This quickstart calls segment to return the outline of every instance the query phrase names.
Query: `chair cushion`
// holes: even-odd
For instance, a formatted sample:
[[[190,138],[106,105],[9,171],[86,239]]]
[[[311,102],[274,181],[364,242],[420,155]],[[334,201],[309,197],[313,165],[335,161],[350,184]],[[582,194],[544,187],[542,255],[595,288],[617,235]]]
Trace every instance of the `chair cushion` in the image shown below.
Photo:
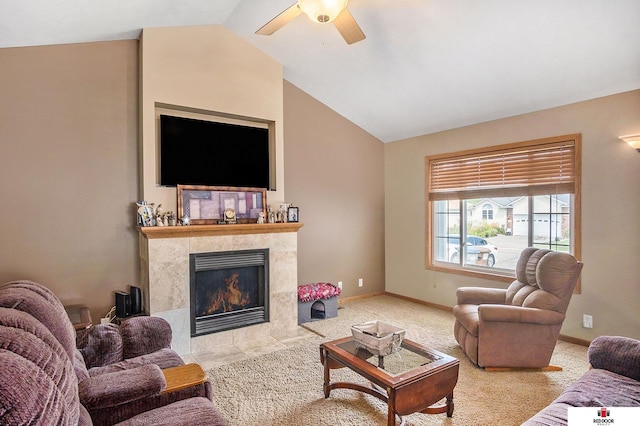
[[[565,403],[575,406],[592,407],[608,406],[621,407],[636,407],[640,406],[640,387],[637,380],[602,369],[590,369],[581,378],[570,385],[554,402]]]
[[[533,247],[526,247],[521,253],[516,264],[515,272],[516,280],[521,282],[525,284],[532,284],[528,281],[527,274],[527,264],[531,256],[535,253],[537,249]]]
[[[532,252],[528,258],[525,265],[526,283],[533,286],[539,286],[539,279],[538,275],[539,268],[538,264],[545,255],[552,251],[545,249],[533,249],[536,250]]]
[[[75,335],[75,330],[62,304],[56,296],[47,288],[36,282],[26,281],[15,281],[4,284],[0,289],[0,306],[14,308],[18,310],[26,312],[31,315],[48,328],[51,333],[58,339],[67,353],[70,359],[73,359],[76,348]]]
[[[0,376],[0,424],[33,424],[44,425],[77,424],[79,420],[79,402],[76,377],[71,363],[65,351],[60,343],[43,324],[27,313],[9,308],[0,308],[0,363],[3,372]]]
[[[553,294],[540,289],[536,289],[536,290],[530,293],[522,303],[522,307],[537,308],[545,310],[549,310],[559,312],[560,299]]]
[[[479,305],[464,304],[460,305],[455,305],[453,309],[456,320],[474,337],[478,337],[478,323],[479,325],[478,307]]]
[[[77,347],[84,358],[87,368],[100,367],[118,362],[123,359],[123,343],[119,328],[116,324],[99,324],[84,330],[77,331]]]
[[[537,273],[538,277],[537,279],[541,289],[550,293],[561,299],[568,294],[573,292],[574,286],[567,286],[576,272],[576,266],[577,262],[575,258],[567,253],[554,252],[550,252],[541,259]]]
[[[588,353],[589,361],[592,367],[598,369],[605,369],[615,373],[629,377],[635,380],[640,380],[640,341],[632,338],[620,336],[597,336],[591,343],[588,349]]]
[[[529,295],[538,289],[538,287],[529,285],[518,281],[514,281],[507,290],[507,304],[515,306],[522,306],[525,301]]]
[[[132,358],[147,354],[165,348],[169,348],[171,344],[172,334],[172,330],[170,325],[167,321],[160,317],[148,316],[139,316],[130,318],[122,322],[120,326],[120,333],[122,337],[123,351],[122,355],[124,359]]]
[[[203,397],[195,397],[186,399],[149,411],[140,414],[122,422],[115,426],[147,426],[164,424],[178,426],[225,426],[228,424],[214,405],[207,399]]]

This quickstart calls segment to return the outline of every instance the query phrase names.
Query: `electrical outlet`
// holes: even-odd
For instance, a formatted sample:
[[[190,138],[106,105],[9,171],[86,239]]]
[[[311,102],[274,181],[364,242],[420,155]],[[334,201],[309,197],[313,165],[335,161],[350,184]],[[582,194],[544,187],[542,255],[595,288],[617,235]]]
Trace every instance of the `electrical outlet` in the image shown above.
[[[583,317],[583,327],[586,328],[593,328],[593,317],[590,315],[584,314]]]
[[[363,285],[363,278],[359,278],[358,282],[358,286],[361,287],[363,287],[364,283]]]
[[[341,291],[343,287],[343,285],[342,281],[338,281],[337,284],[337,286]]]

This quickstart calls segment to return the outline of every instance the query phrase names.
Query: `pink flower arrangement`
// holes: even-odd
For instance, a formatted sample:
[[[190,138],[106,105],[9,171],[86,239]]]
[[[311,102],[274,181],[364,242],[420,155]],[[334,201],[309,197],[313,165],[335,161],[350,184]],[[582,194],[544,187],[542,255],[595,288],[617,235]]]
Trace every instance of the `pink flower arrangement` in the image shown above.
[[[299,300],[303,302],[307,302],[319,299],[328,299],[332,297],[340,295],[341,291],[338,287],[330,283],[315,283],[311,284],[302,285],[298,286],[298,296]]]

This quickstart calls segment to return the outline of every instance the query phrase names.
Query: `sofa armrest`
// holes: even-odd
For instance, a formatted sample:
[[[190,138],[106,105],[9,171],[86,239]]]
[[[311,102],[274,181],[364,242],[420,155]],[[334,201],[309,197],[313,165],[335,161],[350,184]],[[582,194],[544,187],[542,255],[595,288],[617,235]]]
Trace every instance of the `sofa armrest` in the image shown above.
[[[184,361],[180,355],[170,348],[164,348],[149,354],[143,355],[125,360],[105,366],[92,368],[88,370],[88,374],[92,377],[104,374],[133,369],[144,365],[151,364],[157,365],[160,369],[164,369],[184,365]]]
[[[78,384],[80,403],[90,411],[94,409],[102,409],[116,406],[158,394],[165,388],[166,382],[163,373],[157,365],[149,364],[129,370],[108,373],[86,379]]]
[[[123,358],[127,359],[151,353],[164,348],[170,348],[172,336],[172,332],[170,324],[162,318],[151,316],[140,316],[127,319],[121,323],[120,328],[123,344]]]
[[[635,339],[621,336],[599,336],[592,341],[588,349],[588,355],[589,361],[592,367],[598,369],[604,369],[636,380],[640,380],[640,341]]]
[[[561,313],[549,310],[508,305],[503,305],[485,304],[478,307],[479,320],[487,322],[510,322],[525,323],[545,325],[555,325],[560,324],[564,321],[565,315]]]
[[[504,304],[506,299],[506,289],[475,287],[461,287],[456,290],[457,304],[472,304],[476,305],[485,304]]]

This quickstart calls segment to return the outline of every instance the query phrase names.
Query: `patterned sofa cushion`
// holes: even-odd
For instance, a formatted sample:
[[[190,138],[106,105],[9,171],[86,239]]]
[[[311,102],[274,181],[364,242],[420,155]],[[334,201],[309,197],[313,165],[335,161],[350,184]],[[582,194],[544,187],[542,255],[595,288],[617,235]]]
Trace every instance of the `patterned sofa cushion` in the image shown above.
[[[61,345],[46,327],[29,314],[11,308],[0,308],[0,363],[2,370],[0,377],[0,424],[14,425],[21,424],[55,425],[78,424],[80,415],[77,382],[73,366]]]

